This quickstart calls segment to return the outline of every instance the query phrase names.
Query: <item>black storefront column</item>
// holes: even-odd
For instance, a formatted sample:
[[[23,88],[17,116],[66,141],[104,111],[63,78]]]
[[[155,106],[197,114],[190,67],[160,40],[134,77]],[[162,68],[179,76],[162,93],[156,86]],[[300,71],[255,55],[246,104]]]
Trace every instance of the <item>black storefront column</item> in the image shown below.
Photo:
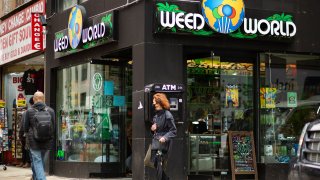
[[[133,46],[133,99],[135,99],[137,95],[136,91],[143,90],[145,85],[153,83],[165,83],[184,84],[185,79],[184,77],[185,71],[183,59],[183,49],[181,45],[147,43],[144,43]],[[150,179],[155,179],[155,170],[148,167],[144,167],[143,160],[147,149],[151,141],[150,124],[145,124],[143,114],[139,112],[138,107],[139,104],[133,100],[133,104],[132,108],[133,112],[133,162],[132,166],[133,178],[135,180]],[[173,147],[169,156],[168,169],[168,174],[171,179],[186,179],[186,174],[185,169],[187,163],[186,146],[184,135],[185,129],[184,125],[177,125],[178,131],[178,136],[173,141]]]

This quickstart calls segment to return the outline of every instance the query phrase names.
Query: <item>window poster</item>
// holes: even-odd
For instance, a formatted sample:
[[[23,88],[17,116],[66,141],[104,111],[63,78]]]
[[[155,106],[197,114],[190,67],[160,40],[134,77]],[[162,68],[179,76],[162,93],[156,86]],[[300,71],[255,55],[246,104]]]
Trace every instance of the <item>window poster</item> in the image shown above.
[[[265,99],[266,105],[265,103],[266,108],[273,108],[277,107],[275,105],[275,101],[277,89],[275,88],[265,88],[266,92],[265,93]]]
[[[295,92],[287,92],[287,106],[290,107],[297,107],[297,93]]]
[[[260,104],[261,108],[266,108],[266,103],[265,94],[266,88],[260,88]]]
[[[226,97],[225,106],[228,107],[239,107],[239,90],[237,85],[227,85],[226,88]]]

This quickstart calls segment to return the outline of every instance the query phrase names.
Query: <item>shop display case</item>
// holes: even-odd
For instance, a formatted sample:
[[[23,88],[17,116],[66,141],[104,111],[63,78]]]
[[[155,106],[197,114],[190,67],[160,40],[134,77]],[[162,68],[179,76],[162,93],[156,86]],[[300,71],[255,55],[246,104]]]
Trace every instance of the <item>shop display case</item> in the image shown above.
[[[0,152],[7,151],[9,150],[9,145],[8,130],[8,126],[7,113],[7,109],[5,108],[0,108]]]
[[[14,108],[12,112],[13,112],[12,117],[12,126],[13,130],[12,139],[11,147],[12,151],[12,157],[17,160],[22,158],[22,146],[18,135],[21,127],[20,126],[22,120],[22,116],[23,112],[27,109],[23,108]]]
[[[199,174],[206,173],[215,174],[213,173],[220,174],[227,174],[228,172],[229,161],[227,145],[227,134],[220,134],[216,135],[208,134],[189,134],[189,174]]]

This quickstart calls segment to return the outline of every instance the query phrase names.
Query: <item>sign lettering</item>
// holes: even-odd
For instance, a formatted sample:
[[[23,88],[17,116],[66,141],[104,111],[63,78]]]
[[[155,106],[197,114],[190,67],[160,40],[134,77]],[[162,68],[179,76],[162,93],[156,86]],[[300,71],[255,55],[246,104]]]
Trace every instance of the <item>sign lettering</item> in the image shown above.
[[[32,13],[32,23],[31,21],[32,28],[31,26],[32,32],[32,50],[42,50],[43,48],[43,29],[42,25],[40,21],[40,14],[38,13]]]

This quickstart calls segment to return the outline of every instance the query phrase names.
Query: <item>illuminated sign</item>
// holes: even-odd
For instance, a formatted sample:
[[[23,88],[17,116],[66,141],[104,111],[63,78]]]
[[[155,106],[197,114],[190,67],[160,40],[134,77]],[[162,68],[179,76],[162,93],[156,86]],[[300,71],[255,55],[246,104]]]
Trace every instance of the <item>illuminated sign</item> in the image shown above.
[[[32,13],[31,27],[32,35],[32,50],[43,50],[43,29],[42,25],[40,21],[40,14],[38,13]]]
[[[86,12],[83,6],[77,5],[73,7],[69,15],[68,24],[68,28],[59,32],[55,33],[54,47],[54,51],[57,53],[61,52],[60,57],[71,53],[76,52],[73,50],[81,50],[90,48],[102,44],[106,43],[108,41],[105,39],[111,39],[113,36],[113,21],[114,13],[112,12],[105,13],[95,17],[88,20],[88,24],[85,17],[86,16]]]
[[[158,19],[158,23],[156,28],[156,32],[171,32],[175,33],[179,31],[187,33],[192,33],[196,35],[211,35],[215,32],[224,34],[228,34],[233,37],[240,38],[239,33],[242,29],[247,36],[242,38],[254,38],[258,35],[262,36],[269,35],[273,36],[292,37],[296,35],[297,28],[295,24],[292,20],[292,16],[283,14],[281,15],[276,14],[266,19],[245,18],[244,4],[243,4],[242,0],[235,1],[231,1],[227,3],[223,3],[219,1],[211,0],[204,0],[202,3],[202,14],[195,12],[184,12],[177,4],[170,4],[167,2],[160,2],[156,3],[156,16]],[[188,9],[192,9],[187,5],[193,5],[197,3],[185,3],[180,5]],[[211,31],[205,30],[205,24],[210,27]],[[274,18],[279,16],[283,18]]]

